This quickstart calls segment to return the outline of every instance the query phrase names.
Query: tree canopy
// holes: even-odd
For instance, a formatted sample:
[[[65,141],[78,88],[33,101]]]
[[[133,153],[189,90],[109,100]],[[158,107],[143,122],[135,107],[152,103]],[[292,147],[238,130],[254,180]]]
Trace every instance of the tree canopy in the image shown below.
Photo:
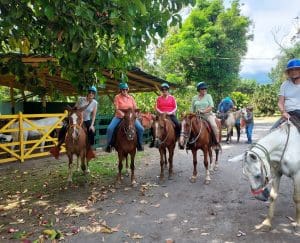
[[[240,6],[238,0],[233,1],[230,8],[225,9],[222,0],[198,0],[196,6],[183,24],[182,29],[174,28],[169,34],[166,40],[161,48],[158,52],[161,59],[162,70],[168,80],[186,84],[190,83],[194,84],[201,81],[207,82],[215,94],[221,97],[231,92],[236,84],[240,67],[241,59],[247,50],[247,41],[253,37],[248,33],[251,22],[247,17],[241,15]]]
[[[35,75],[34,71],[21,64],[19,56],[11,54],[42,55],[54,57],[59,63],[47,63],[50,72],[55,72],[58,64],[61,70],[62,77],[69,80],[77,87],[82,87],[95,82],[95,78],[101,82],[106,82],[102,74],[102,69],[110,69],[115,71],[116,78],[127,79],[121,73],[138,59],[144,55],[147,47],[151,41],[156,42],[157,38],[166,36],[168,27],[180,24],[182,18],[178,13],[183,7],[189,4],[194,4],[194,0],[134,0],[130,1],[118,0],[34,0],[1,0],[0,11],[0,54],[10,53],[10,58],[0,63],[2,74],[11,73],[17,76],[17,80],[29,79]]]

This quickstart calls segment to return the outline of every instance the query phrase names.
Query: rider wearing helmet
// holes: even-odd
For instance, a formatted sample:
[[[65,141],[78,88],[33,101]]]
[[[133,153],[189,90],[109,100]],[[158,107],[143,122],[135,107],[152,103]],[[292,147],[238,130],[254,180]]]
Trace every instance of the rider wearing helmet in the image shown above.
[[[88,132],[88,136],[87,153],[86,157],[88,161],[95,157],[95,153],[92,148],[92,145],[94,145],[95,129],[95,127],[94,127],[97,111],[98,102],[95,99],[95,95],[96,97],[97,90],[95,86],[89,86],[87,95],[83,97],[79,97],[78,101],[76,102],[75,107],[80,108],[86,106],[85,110],[83,110],[83,120]],[[58,145],[52,148],[51,148],[50,152],[57,160],[59,156],[60,147],[64,142],[68,126],[69,125],[66,121],[60,130],[58,136]]]
[[[136,103],[134,99],[131,95],[128,94],[129,88],[127,84],[128,83],[123,83],[123,82],[119,84],[119,94],[116,95],[114,100],[114,104],[116,112],[114,117],[110,123],[107,128],[107,145],[105,151],[110,153],[113,145],[113,134],[115,129],[119,124],[124,116],[124,113],[120,110],[125,109],[137,109],[137,107]],[[136,119],[135,124],[135,128],[136,126],[138,140],[137,149],[139,151],[143,151],[143,135],[144,129],[140,122]]]
[[[226,97],[219,103],[218,108],[218,112],[222,113],[226,113],[230,110],[233,109],[234,105],[234,104],[231,98],[230,97]]]
[[[287,80],[283,82],[280,88],[278,104],[279,109],[282,115],[282,118],[287,119],[291,116],[289,115],[294,115],[300,118],[300,63],[300,59],[292,59],[288,61],[285,72],[288,78]]]
[[[160,114],[166,113],[170,118],[175,125],[175,129],[176,137],[179,138],[180,134],[180,124],[176,116],[177,104],[175,99],[174,96],[170,95],[169,91],[169,87],[170,88],[168,83],[162,83],[160,87],[161,92],[161,96],[157,97],[155,108],[156,112]],[[154,137],[152,141],[149,146],[150,147],[154,147]]]
[[[220,132],[218,127],[216,123],[216,118],[213,112],[212,111],[214,107],[214,103],[211,95],[207,93],[207,84],[204,82],[198,82],[197,87],[198,95],[197,95],[192,98],[192,102],[191,111],[195,113],[200,113],[210,124],[214,133],[215,137],[215,141],[218,145],[220,141]]]

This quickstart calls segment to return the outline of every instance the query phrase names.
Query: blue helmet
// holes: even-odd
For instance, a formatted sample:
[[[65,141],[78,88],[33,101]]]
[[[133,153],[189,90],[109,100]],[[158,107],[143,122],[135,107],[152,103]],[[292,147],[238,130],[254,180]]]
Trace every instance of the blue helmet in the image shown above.
[[[286,71],[287,71],[294,68],[300,68],[300,59],[293,59],[289,60],[286,67]]]
[[[227,101],[232,101],[230,97],[228,96],[229,97],[225,97],[224,100]]]
[[[94,86],[90,86],[88,89],[89,93],[91,91],[95,93],[96,95],[97,91],[97,88]]]
[[[165,88],[169,89],[170,87],[168,83],[162,83],[160,87],[161,89]]]
[[[197,85],[197,91],[199,91],[201,89],[207,89],[207,84],[204,82],[199,82]]]
[[[120,83],[119,84],[119,89],[129,89],[128,84],[124,82]]]

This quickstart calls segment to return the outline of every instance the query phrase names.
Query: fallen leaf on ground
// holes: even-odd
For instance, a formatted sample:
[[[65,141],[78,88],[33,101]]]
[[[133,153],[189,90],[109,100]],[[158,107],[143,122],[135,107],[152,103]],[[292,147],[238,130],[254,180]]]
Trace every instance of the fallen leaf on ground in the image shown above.
[[[141,239],[144,237],[140,235],[137,233],[133,233],[135,234],[131,235],[131,238],[134,239]]]
[[[295,222],[295,221],[292,217],[288,216],[286,216],[291,222]]]
[[[143,204],[147,204],[149,202],[146,200],[141,200],[140,203]]]
[[[164,193],[164,195],[167,199],[169,194],[169,193]]]
[[[100,228],[100,232],[102,233],[106,233],[111,234],[115,232],[118,232],[119,230],[120,225],[118,225],[115,227],[110,227],[105,224],[101,224]]]
[[[119,209],[115,209],[109,212],[105,212],[107,213],[104,215],[112,214],[116,213],[118,210]]]
[[[154,204],[156,205],[151,205],[152,207],[159,208],[160,206],[160,204]]]

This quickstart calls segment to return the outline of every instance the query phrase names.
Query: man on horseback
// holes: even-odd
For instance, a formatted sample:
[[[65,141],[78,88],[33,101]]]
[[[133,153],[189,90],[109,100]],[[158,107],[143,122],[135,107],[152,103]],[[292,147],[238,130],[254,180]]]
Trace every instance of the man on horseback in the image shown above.
[[[217,115],[222,121],[222,123],[226,120],[228,116],[228,112],[234,108],[234,104],[231,98],[229,97],[227,97],[223,99],[222,100],[219,104],[218,107],[218,112],[217,110],[218,115]]]
[[[127,83],[120,83],[119,86],[119,94],[115,96],[114,102],[115,108],[115,115],[111,122],[110,123],[107,128],[107,145],[105,151],[109,153],[110,153],[113,145],[113,136],[115,129],[119,124],[124,116],[124,114],[121,110],[132,109],[137,109],[137,107],[136,103],[134,99],[131,95],[128,94],[129,87],[128,87]],[[143,135],[144,129],[140,122],[136,119],[135,124],[135,125],[137,132],[138,139],[137,150],[139,151],[143,151],[144,149],[142,143],[143,145]]]
[[[220,142],[220,132],[216,122],[216,118],[213,112],[212,112],[214,105],[214,103],[211,95],[207,93],[207,84],[204,82],[199,82],[197,85],[197,91],[200,93],[192,98],[192,102],[191,111],[195,113],[200,113],[200,115],[204,117],[209,123],[214,133],[215,137],[215,141],[218,145]]]
[[[176,139],[178,139],[180,135],[180,124],[176,116],[177,104],[175,99],[174,96],[170,95],[169,90],[170,86],[166,83],[162,83],[164,84],[161,84],[160,88],[162,95],[157,98],[156,102],[155,109],[158,114],[161,114],[166,113],[170,118],[174,124],[175,126]],[[154,138],[153,138],[149,146],[150,147],[154,147]]]
[[[87,96],[83,97],[80,97],[75,105],[75,107],[80,108],[87,106],[86,107],[83,111],[83,121],[85,126],[87,130],[88,139],[87,144],[87,154],[86,156],[88,161],[96,157],[92,147],[94,145],[95,129],[94,125],[96,117],[97,111],[98,102],[95,99],[95,95],[96,97],[97,90],[95,86],[92,86],[88,88],[88,92]],[[61,145],[65,142],[65,139],[67,131],[69,124],[65,120],[64,124],[60,130],[58,136],[58,145],[50,149],[50,153],[57,159],[59,158],[59,153]]]

